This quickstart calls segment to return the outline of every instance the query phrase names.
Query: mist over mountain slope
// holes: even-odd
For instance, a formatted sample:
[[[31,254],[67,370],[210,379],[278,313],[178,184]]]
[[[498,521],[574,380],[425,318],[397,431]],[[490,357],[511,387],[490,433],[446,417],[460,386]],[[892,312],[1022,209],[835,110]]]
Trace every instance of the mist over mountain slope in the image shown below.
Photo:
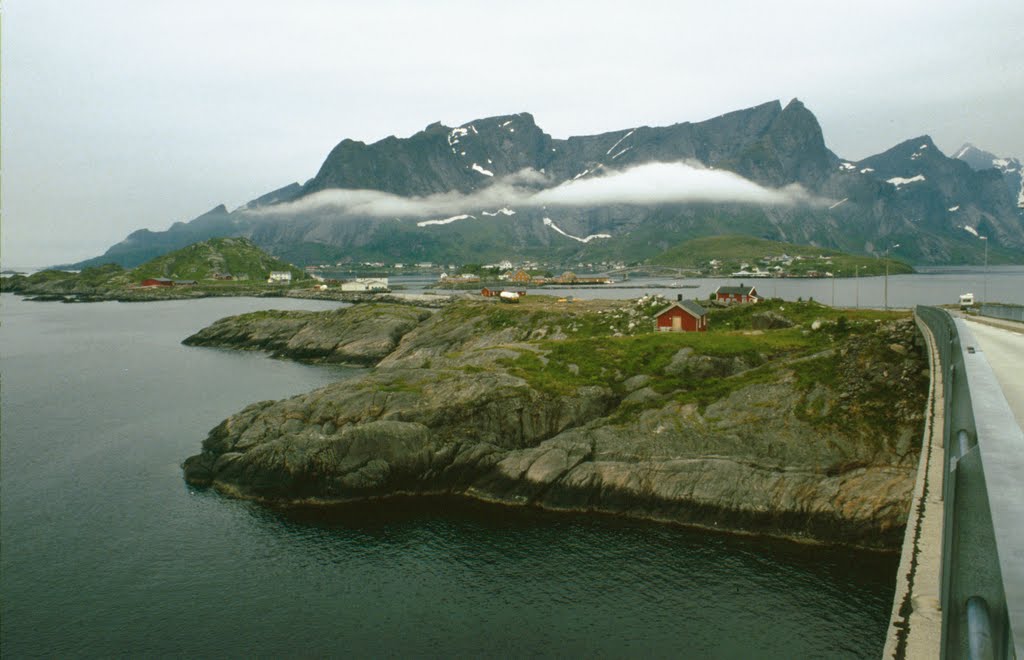
[[[165,232],[139,231],[83,265],[113,261],[129,267],[167,251],[213,236],[245,236],[269,251],[294,262],[363,261],[458,263],[530,258],[552,263],[645,260],[688,238],[736,233],[874,255],[899,242],[895,256],[918,263],[972,263],[983,248],[978,235],[989,236],[993,260],[1024,260],[1024,214],[999,170],[973,168],[963,161],[943,155],[927,135],[854,163],[830,152],[814,114],[796,99],[785,106],[775,101],[699,122],[660,127],[636,126],[604,134],[556,139],[545,133],[528,113],[482,118],[453,128],[435,122],[409,138],[388,137],[370,145],[346,139],[333,148],[312,180],[274,190],[230,212],[221,205],[187,223],[177,223]]]

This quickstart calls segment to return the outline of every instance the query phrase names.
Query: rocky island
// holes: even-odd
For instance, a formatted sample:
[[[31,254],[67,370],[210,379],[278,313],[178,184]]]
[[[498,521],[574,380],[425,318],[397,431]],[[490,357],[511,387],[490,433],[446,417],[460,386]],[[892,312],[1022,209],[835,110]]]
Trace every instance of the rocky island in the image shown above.
[[[288,357],[376,365],[361,376],[282,401],[255,402],[212,429],[198,454],[184,461],[185,479],[197,487],[211,486],[228,495],[279,504],[329,504],[398,495],[457,495],[495,502],[557,510],[594,511],[715,528],[877,548],[896,548],[901,541],[918,459],[928,377],[922,344],[907,314],[832,309],[816,304],[777,301],[710,311],[709,332],[654,332],[654,315],[669,303],[658,296],[629,301],[563,302],[530,295],[518,306],[466,299],[434,312],[378,304],[336,312],[262,313],[224,319],[185,343],[263,349]]]

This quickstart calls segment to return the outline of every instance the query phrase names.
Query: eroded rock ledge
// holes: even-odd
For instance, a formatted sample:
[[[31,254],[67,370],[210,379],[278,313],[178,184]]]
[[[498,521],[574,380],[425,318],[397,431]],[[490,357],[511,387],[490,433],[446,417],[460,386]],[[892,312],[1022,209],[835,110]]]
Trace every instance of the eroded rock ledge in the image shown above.
[[[184,340],[185,345],[220,347],[266,351],[277,357],[285,357],[301,361],[374,365],[395,350],[402,337],[430,315],[427,311],[407,306],[391,304],[365,304],[323,312],[277,311],[262,311],[224,318]]]
[[[591,320],[612,318],[616,311],[575,308],[571,313],[458,304],[420,321],[379,364],[362,378],[341,382],[284,401],[255,403],[213,428],[200,453],[184,462],[185,478],[196,486],[212,486],[230,495],[280,503],[341,502],[402,493],[460,494],[489,501],[567,510],[595,511],[879,548],[898,546],[914,481],[927,375],[910,320],[828,320],[770,332],[736,330],[721,334],[603,337]],[[718,321],[746,318],[731,310]]]

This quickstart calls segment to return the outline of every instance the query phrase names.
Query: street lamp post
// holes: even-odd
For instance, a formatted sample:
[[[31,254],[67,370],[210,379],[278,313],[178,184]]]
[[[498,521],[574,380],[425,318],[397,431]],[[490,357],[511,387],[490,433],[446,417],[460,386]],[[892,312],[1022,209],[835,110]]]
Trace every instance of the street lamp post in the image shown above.
[[[988,240],[987,236],[979,236],[980,240],[984,241],[985,245],[984,270],[983,279],[983,288],[982,305],[987,301],[987,281],[988,267],[987,263],[988,247]]]
[[[885,253],[885,269],[884,292],[884,309],[888,311],[888,287],[889,265],[889,261],[888,261],[890,250],[900,247],[900,244],[896,243],[886,248]]]

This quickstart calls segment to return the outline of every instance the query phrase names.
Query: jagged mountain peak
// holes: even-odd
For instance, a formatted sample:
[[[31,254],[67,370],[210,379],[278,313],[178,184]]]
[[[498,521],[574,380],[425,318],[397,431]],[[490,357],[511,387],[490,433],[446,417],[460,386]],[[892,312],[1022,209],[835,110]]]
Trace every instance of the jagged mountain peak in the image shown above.
[[[977,171],[994,168],[1002,172],[1019,170],[1021,166],[1020,159],[1012,157],[1000,157],[991,152],[979,148],[970,143],[964,143],[953,157],[966,163]]]
[[[930,135],[921,135],[901,142],[881,153],[870,156],[857,162],[856,167],[874,172],[883,179],[895,176],[910,177],[934,172],[936,168],[947,170],[951,168],[955,169],[961,166],[956,160],[947,157],[935,144]]]
[[[783,111],[790,110],[796,111],[797,110],[806,110],[805,104],[797,98],[795,97],[789,101],[783,110]]]
[[[775,100],[701,121],[654,127],[636,125],[598,134],[555,139],[543,131],[528,112],[483,117],[452,127],[436,121],[408,138],[389,137],[369,145],[349,138],[337,143],[312,179],[267,193],[230,214],[222,207],[165,232],[141,233],[110,249],[104,258],[128,265],[209,236],[243,235],[301,263],[355,259],[394,261],[413,259],[451,263],[511,258],[558,259],[643,259],[689,237],[725,232],[754,234],[857,251],[865,248],[862,236],[893,236],[910,246],[907,257],[934,263],[948,262],[976,248],[966,226],[993,236],[995,245],[1024,251],[1024,225],[1016,208],[1019,179],[1011,201],[996,171],[975,172],[965,162],[944,156],[929,135],[918,136],[856,164],[841,160],[827,148],[818,118],[796,97],[785,103]],[[594,180],[641,165],[672,162],[699,163],[711,169],[729,171],[760,187],[782,189],[796,183],[817,199],[833,200],[825,209],[812,203],[760,204],[739,201],[697,202],[609,202],[599,195],[549,209],[507,201],[497,186],[493,205],[477,196],[497,180],[528,168],[544,175],[535,182],[538,189],[582,180],[584,190]],[[283,204],[329,189],[357,189],[413,198],[412,205],[438,194],[451,201],[435,216],[372,211],[330,201],[347,197],[334,193],[313,204]],[[269,213],[248,213],[255,207],[265,206]]]
[[[926,154],[931,155],[944,155],[941,151],[935,144],[931,136],[925,134],[904,141],[896,145],[883,153],[887,154],[913,156],[913,154],[918,153],[922,156]]]
[[[996,157],[992,154],[980,149],[969,142],[965,142],[961,146],[954,154],[953,157],[969,163],[973,160],[978,159],[985,159],[990,160]]]
[[[1008,190],[1013,197],[1018,208],[1024,209],[1024,166],[1018,158],[1006,157],[999,157],[990,152],[981,149],[969,143],[965,143],[956,153],[955,158],[965,163],[975,171],[982,171],[994,169],[999,172]]]
[[[513,124],[520,127],[536,127],[535,117],[530,113],[525,111],[517,113],[476,118],[455,126],[450,126],[440,121],[429,124],[421,133],[426,134],[446,134],[455,131],[459,132],[477,130],[487,127],[492,128],[496,127],[503,128]]]

